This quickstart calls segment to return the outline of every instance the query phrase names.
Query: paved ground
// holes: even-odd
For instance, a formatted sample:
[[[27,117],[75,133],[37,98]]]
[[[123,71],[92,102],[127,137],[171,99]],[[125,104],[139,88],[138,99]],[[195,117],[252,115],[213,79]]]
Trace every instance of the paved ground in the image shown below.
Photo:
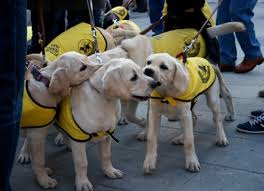
[[[182,147],[170,145],[170,140],[177,134],[179,126],[178,122],[174,123],[170,123],[165,119],[163,119],[161,129],[157,171],[151,176],[144,176],[142,168],[145,152],[145,143],[136,141],[134,136],[141,130],[132,124],[119,128],[116,135],[120,140],[119,144],[113,142],[113,161],[114,165],[124,171],[125,175],[123,179],[117,180],[112,180],[105,177],[100,169],[98,149],[96,144],[87,144],[87,151],[89,166],[88,174],[97,191],[144,191],[148,190],[155,191],[237,191],[260,191],[264,190],[264,135],[248,135],[235,132],[236,125],[240,122],[248,120],[249,111],[263,107],[263,99],[256,97],[257,91],[264,88],[263,76],[264,70],[264,64],[249,73],[240,75],[232,73],[228,74],[224,74],[225,80],[232,93],[234,100],[237,113],[237,121],[229,123],[224,122],[224,124],[230,145],[225,148],[219,148],[214,145],[215,131],[212,127],[212,116],[205,104],[203,96],[199,101],[195,109],[199,115],[198,126],[195,130],[195,142],[197,154],[201,163],[202,168],[199,173],[190,173],[184,170],[184,157]],[[71,153],[66,151],[64,147],[56,147],[52,141],[56,133],[50,133],[47,142],[47,165],[51,167],[55,172],[54,176],[59,182],[58,186],[55,190],[62,191],[70,191],[74,190],[74,172]],[[12,178],[12,183],[14,191],[37,191],[41,190],[37,184],[32,172],[30,165],[22,166],[15,162]],[[256,26],[257,35],[261,43],[264,44],[263,20],[264,16],[264,1],[260,0],[256,6],[254,19]],[[146,26],[149,22],[146,14],[132,14],[133,19],[142,26]],[[138,114],[143,115],[146,109],[146,105],[142,104]],[[239,49],[239,61],[243,58],[243,54]],[[211,1],[211,5],[216,6],[215,1]],[[22,139],[19,140],[19,148],[21,147]],[[264,48],[262,45],[262,50],[264,53]]]

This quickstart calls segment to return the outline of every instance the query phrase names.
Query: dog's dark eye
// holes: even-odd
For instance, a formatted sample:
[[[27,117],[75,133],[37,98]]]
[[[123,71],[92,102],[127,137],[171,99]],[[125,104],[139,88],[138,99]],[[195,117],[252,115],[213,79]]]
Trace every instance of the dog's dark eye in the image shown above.
[[[138,78],[137,74],[134,74],[132,78],[129,80],[133,81],[136,81]]]
[[[168,68],[165,64],[161,64],[160,67],[160,69],[164,70],[168,70]]]
[[[80,67],[80,71],[84,71],[87,67],[87,65],[83,64],[81,68]]]
[[[146,64],[149,65],[151,64],[151,61],[149,59]]]

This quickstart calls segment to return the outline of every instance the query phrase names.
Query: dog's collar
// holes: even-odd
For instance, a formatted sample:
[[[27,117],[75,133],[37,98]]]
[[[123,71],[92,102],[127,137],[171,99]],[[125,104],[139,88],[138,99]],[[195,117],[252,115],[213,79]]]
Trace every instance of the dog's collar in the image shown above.
[[[50,81],[47,77],[45,77],[41,74],[40,69],[38,66],[33,63],[28,61],[27,63],[27,67],[31,73],[34,79],[40,82],[45,83],[43,84],[47,87],[49,87]]]

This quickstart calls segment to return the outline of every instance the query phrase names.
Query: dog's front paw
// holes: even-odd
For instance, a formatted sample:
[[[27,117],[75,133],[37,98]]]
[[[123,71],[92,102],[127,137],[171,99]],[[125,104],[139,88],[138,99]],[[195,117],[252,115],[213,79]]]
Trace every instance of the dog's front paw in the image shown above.
[[[184,143],[183,134],[180,134],[180,135],[172,139],[171,144],[176,145],[184,145]]]
[[[136,139],[137,137],[137,140],[142,141],[146,141],[147,140],[147,136],[145,132],[146,131],[142,131],[137,135]]]
[[[83,179],[76,180],[76,191],[94,191],[93,185],[91,183],[88,179],[87,177]]]
[[[57,183],[56,179],[54,179],[46,175],[44,176],[40,176],[38,177],[38,181],[41,186],[46,189],[53,188],[55,188],[57,184]]]
[[[121,117],[118,122],[118,125],[128,125],[128,121],[127,121],[126,117]]]
[[[154,156],[147,156],[145,159],[143,167],[144,171],[144,174],[149,175],[147,174],[152,174],[153,172],[156,168],[156,157]]]
[[[32,163],[31,162],[31,158],[29,153],[27,153],[23,152],[25,153],[20,153],[18,157],[18,163],[19,163],[23,165]]]
[[[225,116],[225,121],[234,121],[236,117],[236,114],[234,113],[227,113]]]
[[[54,140],[55,145],[59,146],[63,146],[64,144],[64,138],[62,134],[63,133],[58,133],[55,139]]]
[[[108,177],[114,179],[123,178],[123,172],[121,170],[113,168],[112,166],[110,169],[106,169],[104,170],[104,174]]]
[[[185,165],[186,170],[190,171],[191,172],[197,172],[199,171],[201,167],[200,168],[200,164],[196,155],[192,155],[194,156],[186,157],[186,167]]]
[[[219,137],[216,142],[216,145],[220,147],[224,147],[228,146],[228,141],[226,137]]]

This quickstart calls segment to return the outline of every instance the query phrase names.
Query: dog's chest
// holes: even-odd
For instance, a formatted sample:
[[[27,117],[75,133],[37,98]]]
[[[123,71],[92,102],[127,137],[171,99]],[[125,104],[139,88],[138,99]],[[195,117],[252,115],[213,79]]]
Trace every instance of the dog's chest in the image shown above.
[[[93,133],[99,131],[106,131],[116,126],[120,113],[121,109],[121,106],[119,100],[112,100],[110,101],[106,99],[102,96],[91,92],[83,92],[83,93],[76,95],[79,97],[72,97],[71,104],[72,102],[72,112],[77,123],[86,131],[90,133]],[[79,101],[77,100],[82,100],[84,101]]]

